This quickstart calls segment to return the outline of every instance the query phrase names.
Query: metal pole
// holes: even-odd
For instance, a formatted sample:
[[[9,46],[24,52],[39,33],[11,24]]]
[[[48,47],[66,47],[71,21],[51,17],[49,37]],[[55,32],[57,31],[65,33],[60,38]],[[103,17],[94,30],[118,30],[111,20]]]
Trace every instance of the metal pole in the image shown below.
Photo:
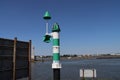
[[[60,80],[60,69],[53,69],[53,80]]]
[[[46,22],[46,36],[48,33],[48,19]]]
[[[16,80],[16,48],[17,38],[14,39],[14,40],[13,53],[13,80]]]
[[[94,80],[95,76],[94,73],[95,75],[94,70],[93,68],[93,70],[93,80]]]
[[[29,45],[28,58],[28,80],[31,80],[31,45],[32,41],[30,39],[29,41]]]

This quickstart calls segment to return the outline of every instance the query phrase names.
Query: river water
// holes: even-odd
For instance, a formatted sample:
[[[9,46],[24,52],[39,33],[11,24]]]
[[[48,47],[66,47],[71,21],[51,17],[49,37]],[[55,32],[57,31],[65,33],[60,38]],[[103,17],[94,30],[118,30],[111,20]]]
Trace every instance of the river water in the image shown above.
[[[83,80],[80,77],[80,69],[84,68],[85,69],[94,69],[92,68],[96,69],[97,78],[93,80],[120,80],[120,59],[91,59],[89,60],[67,60],[61,61],[62,65],[61,72],[61,80]],[[53,72],[51,68],[52,61],[47,61],[49,62],[43,62],[45,63],[38,62],[32,63],[32,80],[53,80]]]

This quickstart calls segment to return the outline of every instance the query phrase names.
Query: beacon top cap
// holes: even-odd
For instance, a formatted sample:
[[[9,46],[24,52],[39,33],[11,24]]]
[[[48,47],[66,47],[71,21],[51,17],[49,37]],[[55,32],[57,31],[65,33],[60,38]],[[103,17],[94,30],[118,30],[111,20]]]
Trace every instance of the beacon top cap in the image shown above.
[[[54,23],[52,30],[52,32],[60,32],[60,29],[58,24],[56,23]]]
[[[51,17],[48,11],[46,11],[43,18],[46,20],[52,19],[51,18]]]

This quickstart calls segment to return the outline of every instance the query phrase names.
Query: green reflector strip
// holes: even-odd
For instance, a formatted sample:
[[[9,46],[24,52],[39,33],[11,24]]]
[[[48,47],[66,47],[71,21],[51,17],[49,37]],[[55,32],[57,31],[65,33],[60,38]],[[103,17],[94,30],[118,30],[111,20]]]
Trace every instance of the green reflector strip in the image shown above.
[[[60,60],[60,56],[59,53],[53,53],[53,60],[58,61]]]
[[[59,39],[53,39],[53,46],[59,46]]]

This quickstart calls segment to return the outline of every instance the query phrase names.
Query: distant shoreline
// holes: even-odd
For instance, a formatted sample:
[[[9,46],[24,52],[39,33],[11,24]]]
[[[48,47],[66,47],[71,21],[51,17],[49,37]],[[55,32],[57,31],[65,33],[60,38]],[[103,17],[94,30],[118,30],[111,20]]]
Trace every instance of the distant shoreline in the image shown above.
[[[79,56],[73,57],[60,57],[60,60],[77,60],[90,59],[120,59],[120,55],[114,56],[116,55],[112,56],[114,55],[110,55],[108,56],[90,56],[78,57]],[[46,58],[41,58],[37,60],[31,60],[34,61],[40,61],[41,62],[52,61],[52,57],[48,57]]]
[[[98,57],[95,59],[120,59],[120,56],[100,56],[102,57]]]

